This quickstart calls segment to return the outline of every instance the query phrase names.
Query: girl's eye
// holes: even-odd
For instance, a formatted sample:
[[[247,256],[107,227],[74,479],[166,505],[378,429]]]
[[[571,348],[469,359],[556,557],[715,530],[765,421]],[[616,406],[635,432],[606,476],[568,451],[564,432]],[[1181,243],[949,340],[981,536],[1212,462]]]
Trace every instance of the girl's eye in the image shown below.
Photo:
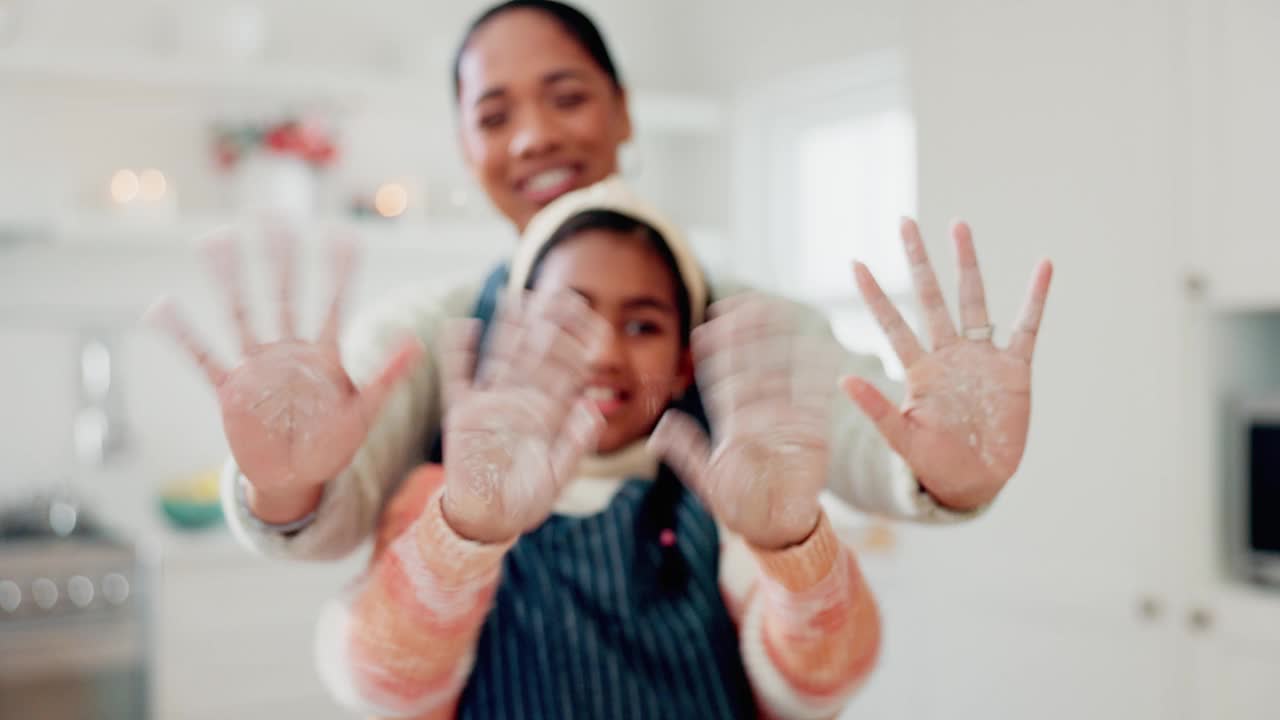
[[[637,320],[630,321],[624,326],[625,334],[629,336],[652,335],[661,333],[661,328],[658,324],[648,321],[642,321]]]

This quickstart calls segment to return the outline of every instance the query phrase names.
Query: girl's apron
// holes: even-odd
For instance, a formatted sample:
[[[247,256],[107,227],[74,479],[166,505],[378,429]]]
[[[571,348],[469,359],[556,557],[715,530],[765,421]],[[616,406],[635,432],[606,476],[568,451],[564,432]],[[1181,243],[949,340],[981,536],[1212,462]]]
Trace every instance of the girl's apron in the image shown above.
[[[457,710],[461,718],[523,718],[553,720],[572,718],[736,719],[756,716],[755,704],[740,654],[737,630],[725,607],[719,588],[720,545],[715,521],[664,465],[656,480],[628,480],[602,512],[586,517],[555,515],[535,530],[522,536],[504,558],[500,583],[477,645],[475,663]],[[490,274],[473,313],[487,329],[508,276],[505,265]],[[679,406],[707,426],[696,388],[691,388]],[[434,438],[429,460],[441,461],[441,442]]]

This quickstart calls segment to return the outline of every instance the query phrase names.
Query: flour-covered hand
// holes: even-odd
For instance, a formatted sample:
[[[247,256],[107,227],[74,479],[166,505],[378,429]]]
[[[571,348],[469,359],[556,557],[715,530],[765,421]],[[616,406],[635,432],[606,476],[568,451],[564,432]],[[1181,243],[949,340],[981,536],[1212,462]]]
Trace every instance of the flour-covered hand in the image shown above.
[[[801,542],[814,530],[820,514],[818,496],[826,484],[829,455],[829,413],[836,387],[837,347],[812,336],[798,337],[791,304],[752,293],[727,299],[711,307],[711,320],[694,330],[692,346],[699,387],[705,401],[714,436],[710,441],[693,419],[677,411],[668,411],[653,433],[649,445],[668,462],[728,529],[737,533],[758,548],[775,549]]]
[[[175,302],[163,299],[150,310],[148,320],[175,339],[204,373],[216,392],[228,445],[241,472],[250,482],[250,505],[261,519],[284,523],[298,518],[317,505],[323,486],[351,462],[394,388],[416,365],[424,351],[415,338],[405,337],[367,384],[357,385],[344,367],[339,348],[340,319],[356,261],[355,241],[340,236],[332,246],[333,293],[326,319],[314,340],[299,334],[294,311],[294,270],[297,240],[286,224],[274,222],[265,225],[265,237],[279,298],[279,338],[273,341],[261,339],[254,328],[245,295],[238,233],[228,230],[215,231],[202,243],[207,263],[225,298],[244,356],[234,367],[216,360],[201,337],[184,319]]]
[[[589,373],[589,360],[609,328],[576,293],[562,291],[550,294],[533,293],[504,305],[494,322],[489,346],[474,378],[472,371],[476,362],[478,325],[469,321],[449,329],[443,352],[443,377],[447,412],[444,423],[445,486],[441,502],[446,522],[463,537],[485,543],[505,542],[544,522],[583,454],[593,448],[604,423],[596,408],[581,398]]]
[[[895,408],[869,382],[855,377],[844,380],[845,391],[878,426],[891,447],[903,458],[925,488],[944,505],[958,509],[972,509],[992,500],[1014,473],[1024,454],[1030,422],[1031,362],[1052,275],[1052,265],[1044,260],[1035,269],[1024,309],[1006,348],[997,347],[992,340],[984,291],[970,229],[962,222],[951,226],[959,267],[961,333],[955,328],[915,223],[907,219],[902,226],[903,240],[933,347],[926,350],[863,264],[855,265],[856,282],[906,370],[906,398],[901,408]]]

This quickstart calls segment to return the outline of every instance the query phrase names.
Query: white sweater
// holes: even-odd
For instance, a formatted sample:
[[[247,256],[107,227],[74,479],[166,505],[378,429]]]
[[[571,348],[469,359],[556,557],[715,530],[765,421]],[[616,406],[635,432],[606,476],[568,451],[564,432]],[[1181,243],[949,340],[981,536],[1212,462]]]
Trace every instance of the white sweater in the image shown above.
[[[481,286],[476,284],[456,289],[442,296],[421,291],[395,293],[355,319],[343,345],[344,364],[356,384],[368,382],[383,366],[390,353],[408,335],[414,336],[428,349],[422,361],[391,395],[351,465],[328,483],[313,520],[301,530],[286,535],[263,526],[254,519],[236,491],[240,473],[233,460],[228,460],[222,482],[223,506],[231,529],[246,546],[264,554],[307,560],[326,560],[345,556],[371,537],[379,512],[410,467],[422,461],[424,450],[440,428],[442,413],[438,360],[434,350],[444,321],[471,315]],[[872,422],[847,398],[837,398],[831,417],[831,469],[827,486],[831,493],[859,510],[892,518],[939,523],[969,518],[981,510],[960,514],[941,508],[920,485],[902,460],[890,449]],[[846,353],[841,372],[872,380],[889,398],[901,397],[901,389],[884,375],[882,364],[873,356]],[[827,319],[810,307],[796,307],[801,333],[835,341]],[[713,284],[713,298],[721,299],[750,289],[735,283]]]

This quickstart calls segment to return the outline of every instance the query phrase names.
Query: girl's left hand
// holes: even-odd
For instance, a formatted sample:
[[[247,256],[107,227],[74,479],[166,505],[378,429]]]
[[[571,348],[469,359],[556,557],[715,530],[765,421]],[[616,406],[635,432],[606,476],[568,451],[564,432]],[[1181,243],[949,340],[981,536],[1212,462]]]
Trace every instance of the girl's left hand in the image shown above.
[[[698,380],[715,436],[713,444],[692,417],[677,411],[668,411],[652,434],[648,445],[665,459],[724,525],[758,548],[775,549],[802,542],[819,522],[819,495],[827,483],[829,418],[838,359],[834,346],[812,337],[799,337],[787,303],[758,295],[740,295],[714,304],[709,321],[693,331],[692,348]]]
[[[610,329],[577,293],[564,290],[529,294],[521,300],[506,302],[493,322],[491,341],[474,377],[480,326],[473,320],[453,327],[441,352],[446,413],[444,424],[444,487],[441,505],[446,522],[462,537],[482,543],[504,543],[545,522],[583,454],[592,449],[605,422],[593,405],[581,397],[590,373],[590,360]]]

